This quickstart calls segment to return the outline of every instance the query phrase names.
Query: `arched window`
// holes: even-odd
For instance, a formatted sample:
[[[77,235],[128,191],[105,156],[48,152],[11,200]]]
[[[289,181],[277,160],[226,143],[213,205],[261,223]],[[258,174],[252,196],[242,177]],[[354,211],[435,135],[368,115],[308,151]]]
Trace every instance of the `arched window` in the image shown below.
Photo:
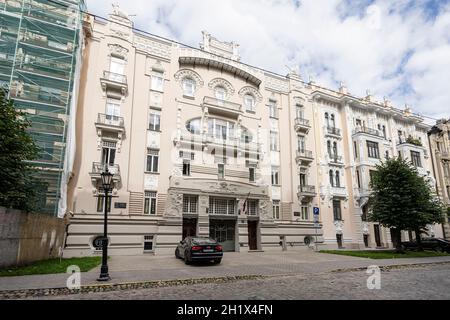
[[[334,114],[331,114],[331,125],[334,129],[336,127],[335,124],[335,118]]]
[[[329,156],[333,155],[332,154],[331,149],[331,142],[329,139],[327,142],[327,151]]]
[[[325,119],[327,127],[329,127],[329,115],[326,111],[325,115]]]
[[[190,132],[194,134],[200,134],[201,132],[201,123],[200,118],[196,118],[198,119],[193,119],[187,122],[186,125],[186,129]]]
[[[336,171],[335,174],[335,183],[337,187],[340,187],[340,175],[339,171]]]
[[[330,184],[333,188],[334,186],[334,177],[333,172],[331,169],[329,172],[329,176]]]
[[[336,158],[338,152],[337,151],[337,142],[333,142],[333,154]]]
[[[185,77],[182,81],[183,94],[190,97],[194,96],[196,85],[195,81],[191,78],[187,77]]]

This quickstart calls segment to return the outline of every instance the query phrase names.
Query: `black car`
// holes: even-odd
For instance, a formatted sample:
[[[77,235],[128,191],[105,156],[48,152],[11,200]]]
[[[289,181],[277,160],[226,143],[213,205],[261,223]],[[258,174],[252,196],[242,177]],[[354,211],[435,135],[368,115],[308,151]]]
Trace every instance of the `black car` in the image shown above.
[[[438,252],[444,252],[450,253],[450,241],[444,239],[438,238],[424,238],[421,240],[422,248],[425,249],[430,250],[434,250]],[[418,249],[418,244],[416,240],[411,240],[413,241],[406,241],[401,243],[404,250],[413,250]]]
[[[223,250],[222,245],[218,244],[216,240],[210,238],[192,237],[187,237],[179,243],[175,251],[175,257],[177,258],[184,259],[185,263],[189,264],[194,261],[212,261],[217,264],[221,262],[223,255]]]

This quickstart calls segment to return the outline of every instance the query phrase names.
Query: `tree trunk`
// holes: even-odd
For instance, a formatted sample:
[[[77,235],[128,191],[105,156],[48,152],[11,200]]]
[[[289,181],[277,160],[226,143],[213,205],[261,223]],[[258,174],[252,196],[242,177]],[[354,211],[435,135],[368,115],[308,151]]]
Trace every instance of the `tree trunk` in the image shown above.
[[[395,228],[397,229],[394,229],[395,239],[396,237],[395,242],[396,252],[399,253],[404,253],[403,248],[402,250],[401,239],[401,230],[399,228]]]
[[[418,251],[423,251],[423,249],[421,239],[421,234],[420,229],[416,229],[415,232],[416,240],[418,247],[417,246]]]

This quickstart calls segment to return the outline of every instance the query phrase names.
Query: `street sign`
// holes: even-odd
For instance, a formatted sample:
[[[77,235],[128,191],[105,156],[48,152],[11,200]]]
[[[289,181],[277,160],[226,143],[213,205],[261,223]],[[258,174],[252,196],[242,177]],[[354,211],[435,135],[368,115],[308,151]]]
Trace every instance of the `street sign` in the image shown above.
[[[319,227],[319,213],[320,211],[318,207],[313,207],[313,211],[314,225],[315,228]]]
[[[108,239],[103,236],[98,236],[93,239],[93,246],[94,248],[99,250],[102,249],[103,245],[103,241],[106,241],[108,244]]]
[[[319,208],[317,207],[313,207],[313,214],[315,215],[319,215]]]

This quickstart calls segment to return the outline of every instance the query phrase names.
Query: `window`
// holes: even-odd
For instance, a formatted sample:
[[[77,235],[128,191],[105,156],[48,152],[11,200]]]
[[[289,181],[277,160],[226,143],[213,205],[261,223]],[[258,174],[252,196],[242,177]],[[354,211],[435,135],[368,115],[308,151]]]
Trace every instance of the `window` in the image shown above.
[[[340,175],[339,171],[336,171],[335,174],[335,183],[336,187],[340,187]]]
[[[333,200],[333,212],[334,220],[337,221],[342,220],[341,208],[341,204],[340,200]]]
[[[104,164],[113,165],[115,160],[116,148],[116,143],[114,142],[107,141],[103,141],[102,156],[102,163]]]
[[[278,151],[278,133],[273,131],[271,131],[270,134],[270,150],[273,151]]]
[[[183,94],[183,95],[191,97],[193,97],[195,92],[195,82],[193,79],[189,78],[184,78],[182,82]]]
[[[144,204],[144,214],[156,215],[156,200],[157,192],[153,191],[145,191]]]
[[[255,182],[255,168],[251,167],[249,169],[249,182]]]
[[[104,201],[105,203],[104,190],[101,188],[100,187],[99,193],[97,197],[97,212],[99,212],[103,213],[104,211]],[[111,207],[112,197],[110,196],[108,197],[107,210],[109,212],[111,212]],[[102,193],[104,194],[101,194]]]
[[[385,151],[385,159],[388,160],[390,158],[389,153],[389,151]]]
[[[179,152],[179,156],[181,159],[188,160],[194,160],[195,158],[195,154],[194,152],[180,151]]]
[[[233,199],[210,197],[209,200],[209,214],[228,215],[234,215],[235,213],[236,201]]]
[[[250,111],[253,112],[255,108],[255,98],[250,94],[245,94],[244,97],[244,105],[246,109],[246,111]]]
[[[300,185],[301,187],[306,186],[306,174],[302,173],[300,173],[299,176],[300,181]]]
[[[215,96],[219,103],[219,104],[225,100],[226,100],[226,91],[223,87],[219,86],[216,86],[214,92],[215,90]]]
[[[153,249],[153,244],[154,236],[152,235],[145,235],[144,238],[144,251],[152,251]]]
[[[196,195],[183,195],[183,213],[197,213],[198,211],[198,196]]]
[[[296,107],[296,118],[300,119],[304,119],[304,109],[302,105],[297,104]]]
[[[272,185],[279,185],[279,167],[272,167],[271,176]]]
[[[336,157],[337,157],[338,153],[337,146],[337,142],[333,142],[333,156]]]
[[[218,179],[224,179],[225,170],[224,165],[223,163],[219,163],[218,166]]]
[[[297,136],[298,140],[297,139],[298,147],[298,151],[303,152],[301,153],[305,152],[305,137],[303,136]]]
[[[354,154],[355,160],[358,156],[357,144],[356,141],[353,142],[354,146]]]
[[[245,143],[250,143],[253,139],[251,132],[247,129],[242,129],[241,134],[241,141]]]
[[[367,141],[368,155],[368,157],[373,158],[375,158],[379,159],[380,158],[379,154],[378,143],[370,141]]]
[[[149,130],[154,131],[160,131],[160,114],[152,112],[149,116]]]
[[[331,121],[331,127],[333,128],[337,127],[335,125],[335,115],[333,114],[332,113],[330,117]]]
[[[186,129],[190,132],[194,134],[200,134],[201,132],[200,127],[201,127],[200,123],[200,119],[194,119],[186,123]]]
[[[249,199],[251,200],[248,200],[248,215],[255,216],[259,215],[258,214],[258,200],[253,199]]]
[[[329,181],[331,186],[334,187],[334,177],[333,172],[331,169],[329,172]]]
[[[146,171],[149,172],[157,173],[158,172],[159,158],[159,150],[149,149],[147,149],[147,162]]]
[[[358,188],[361,188],[360,174],[359,170],[356,170],[357,184]]]
[[[331,142],[329,139],[327,142],[327,152],[330,157],[331,157],[332,153],[331,148]]]
[[[329,115],[326,111],[325,115],[325,119],[326,125],[328,127],[330,127],[329,119]]]
[[[183,160],[183,176],[190,176],[190,161],[188,160]]]
[[[119,58],[115,57],[111,57],[110,68],[111,75],[112,79],[110,80],[117,80],[121,82],[122,80],[122,76],[124,73],[125,63],[124,59]]]
[[[280,201],[278,200],[273,200],[272,206],[273,208],[273,218],[276,219],[280,219]]]
[[[269,111],[269,116],[272,118],[278,118],[277,113],[277,109],[276,102],[272,100],[269,100],[269,105],[268,103]]]
[[[162,92],[163,90],[163,84],[164,82],[162,73],[154,73],[151,77],[151,90],[160,91]]]
[[[421,162],[420,152],[412,151],[411,152],[411,160],[412,164],[416,167],[422,167]]]
[[[361,127],[362,125],[362,123],[360,119],[356,119],[355,121],[356,127]]]
[[[301,208],[301,219],[304,220],[309,220],[309,210],[308,206],[302,205]]]
[[[217,139],[227,140],[230,136],[230,138],[235,136],[234,129],[234,123],[232,122],[214,118],[210,118],[208,121],[208,135]]]
[[[111,123],[118,121],[118,117],[120,116],[120,106],[121,104],[119,99],[108,98],[107,100],[106,107],[106,120]]]

